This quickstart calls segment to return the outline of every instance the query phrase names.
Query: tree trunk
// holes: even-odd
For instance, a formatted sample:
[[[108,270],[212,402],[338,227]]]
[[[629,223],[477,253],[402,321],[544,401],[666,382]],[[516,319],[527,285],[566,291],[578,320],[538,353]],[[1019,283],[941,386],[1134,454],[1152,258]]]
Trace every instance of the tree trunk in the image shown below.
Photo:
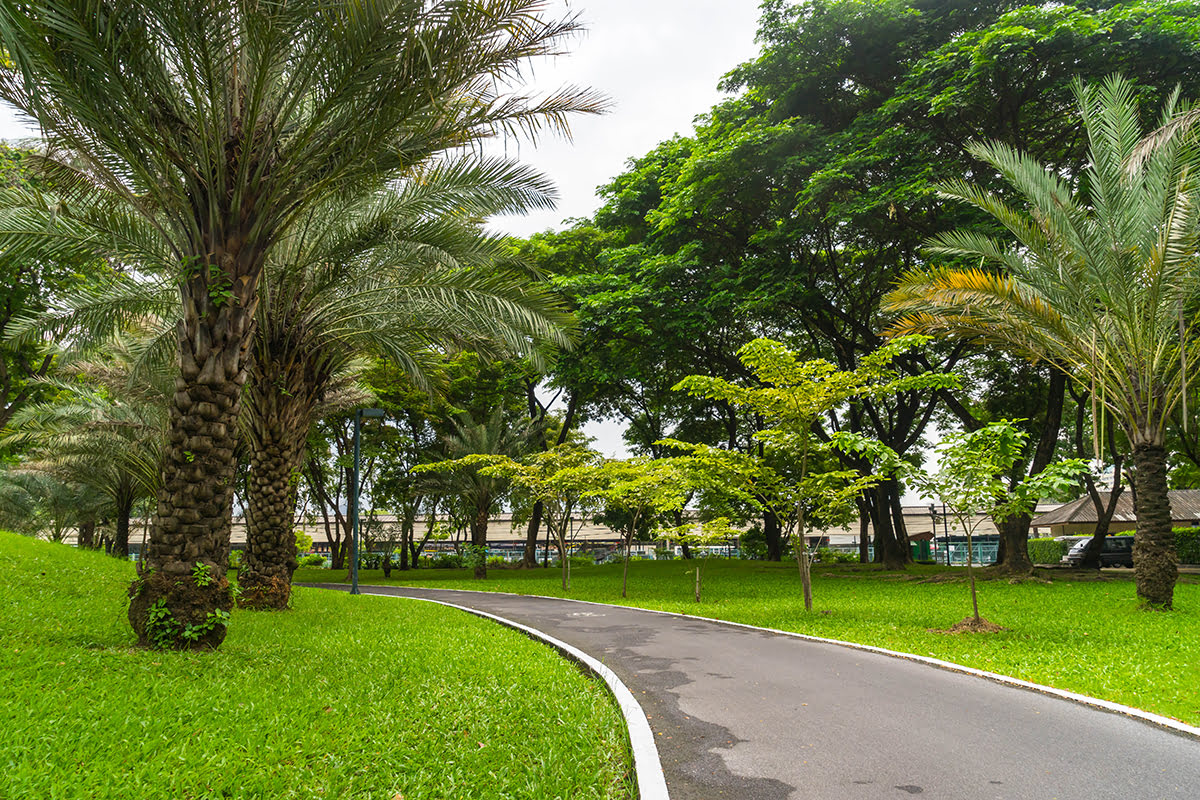
[[[1167,485],[1165,448],[1156,444],[1137,443],[1133,447],[1135,493],[1134,500],[1137,526],[1133,551],[1136,593],[1146,607],[1164,610],[1172,609],[1174,587],[1178,574],[1176,553]]]
[[[907,526],[901,501],[901,494],[899,481],[889,479],[889,501],[891,509],[893,525],[893,532],[896,542],[897,548],[903,555],[904,568],[914,563],[911,542],[907,534]]]
[[[783,550],[781,535],[781,528],[778,517],[772,511],[764,511],[763,518],[763,526],[764,536],[767,548],[767,560],[778,562],[782,560]]]
[[[1049,368],[1046,415],[1037,446],[1029,467],[1028,476],[1037,476],[1052,462],[1061,431],[1063,407],[1067,388],[1067,374],[1052,364]],[[1028,553],[1029,526],[1033,515],[1024,514],[1007,519],[997,526],[1000,535],[996,566],[998,570],[1011,575],[1027,575],[1032,573],[1033,565]]]
[[[95,521],[87,521],[80,524],[77,545],[79,549],[94,549],[95,533],[96,525]]]
[[[1033,565],[1028,552],[1029,525],[1032,519],[1030,514],[1022,514],[1002,520],[997,526],[999,537],[999,548],[996,566],[999,571],[1014,575],[1027,575],[1032,573]]]
[[[1101,556],[1105,539],[1108,535],[1112,519],[1118,502],[1124,487],[1115,482],[1109,496],[1109,500],[1106,506],[1101,504],[1099,494],[1096,489],[1094,479],[1089,475],[1084,475],[1089,493],[1097,513],[1097,523],[1091,539],[1086,546],[1080,567],[1087,569],[1101,569]],[[1119,459],[1116,463],[1115,470],[1119,470],[1120,464]]]
[[[542,522],[544,511],[544,503],[540,500],[533,505],[526,533],[526,539],[521,564],[521,568],[534,568],[538,566],[536,558],[537,538]]]
[[[116,511],[115,534],[110,554],[127,561],[129,554],[129,535],[133,501],[132,497],[119,498]]]
[[[487,575],[487,529],[490,516],[490,502],[475,510],[477,511],[471,521],[471,540],[474,562],[473,577],[477,579],[485,579]]]
[[[252,334],[258,271],[239,263],[239,254],[211,242],[209,253],[190,268],[182,286],[182,318],[178,324],[179,373],[171,401],[160,488],[145,561],[151,574],[132,583],[128,617],[140,644],[173,649],[210,649],[220,646],[227,628],[222,618],[234,605],[226,575],[236,466],[235,455],[242,390],[247,378],[246,362]],[[229,296],[209,292],[225,281]],[[236,232],[231,241],[241,241]]]
[[[899,542],[893,525],[892,496],[898,487],[897,481],[888,480],[880,483],[871,492],[871,507],[874,530],[875,562],[882,564],[885,569],[905,569],[912,561],[911,552]]]
[[[294,525],[298,485],[315,399],[309,394],[323,382],[304,366],[303,361],[290,359],[264,343],[259,343],[259,355],[251,369],[252,377],[247,395],[250,414],[247,434],[250,464],[246,501],[247,538],[245,556],[238,577],[242,592],[238,600],[240,608],[282,610],[288,608],[292,576],[297,566]]]
[[[870,538],[869,534],[870,526],[870,517],[869,504],[861,496],[856,499],[856,504],[859,510],[859,539],[858,543],[859,557],[859,563],[864,564],[870,563]]]

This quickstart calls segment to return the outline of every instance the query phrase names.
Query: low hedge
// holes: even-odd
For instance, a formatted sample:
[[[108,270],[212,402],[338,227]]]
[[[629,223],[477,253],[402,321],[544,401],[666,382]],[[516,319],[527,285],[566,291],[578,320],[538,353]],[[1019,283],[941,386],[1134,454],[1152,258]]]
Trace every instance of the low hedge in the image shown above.
[[[1182,564],[1200,564],[1200,528],[1194,527],[1174,529],[1178,561]]]
[[[1028,541],[1028,550],[1031,561],[1036,564],[1058,564],[1067,551],[1065,544],[1052,538],[1033,538]]]
[[[1178,561],[1182,564],[1200,564],[1200,527],[1174,528]],[[1058,564],[1067,551],[1066,543],[1057,541],[1051,538],[1033,538],[1028,541],[1028,551],[1033,564]],[[1114,535],[1132,535],[1132,532],[1122,532]]]

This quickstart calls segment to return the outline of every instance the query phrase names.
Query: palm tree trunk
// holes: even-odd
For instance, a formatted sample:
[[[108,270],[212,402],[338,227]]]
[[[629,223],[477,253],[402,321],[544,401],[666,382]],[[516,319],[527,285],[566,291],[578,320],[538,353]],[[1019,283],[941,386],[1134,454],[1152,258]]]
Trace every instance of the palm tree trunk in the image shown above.
[[[111,555],[127,561],[129,554],[129,539],[130,523],[134,501],[132,495],[118,497],[116,512],[115,533]]]
[[[237,269],[238,255],[214,245],[211,264],[202,260],[181,285],[183,313],[178,328],[180,370],[171,402],[161,484],[145,560],[148,571],[131,584],[128,617],[141,645],[175,649],[213,649],[224,640],[226,629],[223,618],[233,607],[232,593],[226,577],[236,465],[237,426],[256,301],[257,270]],[[213,275],[231,280],[229,295],[210,293],[209,278]],[[244,276],[232,282],[232,275]]]
[[[96,522],[93,520],[82,521],[79,527],[79,532],[77,542],[78,549],[94,549]]]
[[[238,577],[242,592],[237,603],[244,608],[281,610],[288,607],[292,575],[297,565],[294,524],[298,482],[305,455],[305,445],[315,401],[310,396],[304,381],[310,374],[279,359],[268,362],[261,354],[254,367],[247,399],[253,411],[247,435],[251,461],[246,501],[247,533],[246,555]]]
[[[264,441],[255,443],[251,458],[251,470],[247,495],[247,541],[245,558],[238,577],[242,592],[239,598],[239,607],[263,609],[287,609],[290,596],[290,581],[297,565],[294,526],[297,486],[294,476],[303,460],[303,433],[299,444],[285,436],[264,436]]]
[[[1137,525],[1134,546],[1134,570],[1137,595],[1146,607],[1164,610],[1172,609],[1174,585],[1177,579],[1177,562],[1167,486],[1165,449],[1161,445],[1138,443],[1133,446],[1136,491],[1134,500]]]

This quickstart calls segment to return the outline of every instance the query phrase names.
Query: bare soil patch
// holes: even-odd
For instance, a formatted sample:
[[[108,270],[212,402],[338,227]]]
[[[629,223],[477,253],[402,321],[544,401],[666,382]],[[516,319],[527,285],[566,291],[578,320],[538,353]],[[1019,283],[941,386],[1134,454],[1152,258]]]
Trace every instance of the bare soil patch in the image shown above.
[[[977,619],[973,617],[967,617],[954,625],[948,629],[929,629],[929,632],[947,634],[974,633],[998,633],[1009,629],[991,622],[983,618]]]

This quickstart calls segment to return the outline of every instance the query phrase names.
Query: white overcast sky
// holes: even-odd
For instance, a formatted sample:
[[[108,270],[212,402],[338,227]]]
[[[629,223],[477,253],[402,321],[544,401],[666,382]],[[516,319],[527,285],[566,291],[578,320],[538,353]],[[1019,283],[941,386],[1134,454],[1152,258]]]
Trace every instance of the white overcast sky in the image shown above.
[[[716,87],[722,75],[758,53],[754,40],[758,16],[758,0],[549,0],[547,16],[560,17],[578,12],[587,30],[565,46],[570,53],[535,65],[530,75],[534,91],[549,91],[566,84],[591,87],[605,94],[612,104],[609,113],[601,116],[579,116],[573,121],[571,142],[548,134],[536,143],[508,141],[506,153],[538,168],[556,183],[560,199],[557,209],[523,217],[501,217],[492,221],[493,230],[519,235],[559,228],[565,218],[589,216],[598,206],[595,189],[623,171],[626,160],[643,155],[660,142],[678,133],[689,134],[694,116],[708,111],[722,96]],[[625,454],[618,425],[594,423],[586,428],[600,449],[611,455]],[[12,109],[0,104],[0,138],[12,140],[36,135],[36,127],[20,120]]]
[[[573,137],[569,143],[548,135],[534,145],[526,143],[509,147],[508,154],[537,167],[556,181],[561,198],[557,209],[530,216],[497,218],[493,227],[519,236],[560,226],[563,218],[589,216],[598,206],[594,190],[623,171],[627,159],[642,155],[675,133],[689,134],[694,116],[708,111],[722,96],[716,88],[722,75],[754,56],[758,9],[756,0],[552,0],[548,5],[557,17],[577,12],[588,30],[568,46],[570,53],[536,66],[532,75],[534,87],[547,90],[566,84],[589,86],[606,94],[613,106],[604,116],[578,116],[572,124]]]

